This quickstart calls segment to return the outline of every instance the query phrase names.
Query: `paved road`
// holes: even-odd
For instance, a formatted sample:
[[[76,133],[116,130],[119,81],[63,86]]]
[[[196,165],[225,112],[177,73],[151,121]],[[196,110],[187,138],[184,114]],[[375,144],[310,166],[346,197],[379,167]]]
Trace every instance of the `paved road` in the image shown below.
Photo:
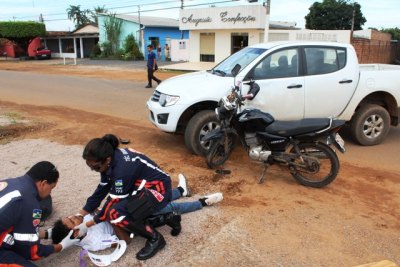
[[[100,79],[75,77],[71,76],[51,75],[22,72],[4,71],[0,71],[0,100],[13,102],[22,104],[45,105],[56,105],[129,119],[140,120],[145,124],[151,125],[148,119],[148,114],[145,104],[153,91],[148,89],[143,88],[143,82],[115,81]],[[344,131],[344,137],[348,151],[345,155],[339,155],[340,159],[350,160],[353,162],[367,163],[372,167],[381,167],[392,170],[400,171],[400,127],[392,127],[387,139],[384,143],[378,146],[370,147],[364,147],[356,145],[352,142],[348,135]]]
[[[124,118],[138,120],[147,120],[148,113],[145,107],[146,102],[152,94],[154,90],[143,88],[143,82],[120,81],[69,76],[40,74],[24,72],[4,71],[0,71],[0,100],[9,101],[21,104],[46,105],[53,105],[62,106]]]

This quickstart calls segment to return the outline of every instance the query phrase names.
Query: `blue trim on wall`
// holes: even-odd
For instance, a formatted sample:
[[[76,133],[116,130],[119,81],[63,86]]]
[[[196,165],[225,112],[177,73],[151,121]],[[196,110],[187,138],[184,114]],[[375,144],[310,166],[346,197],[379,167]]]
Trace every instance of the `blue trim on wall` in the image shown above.
[[[144,30],[144,37],[145,59],[147,59],[147,45],[151,44],[150,37],[158,37],[161,48],[161,52],[162,58],[160,59],[163,61],[165,60],[164,49],[163,49],[166,43],[166,39],[168,38],[173,39],[181,39],[182,32],[178,29],[180,28],[160,27],[145,27]],[[184,32],[183,30],[183,39],[188,39],[189,37],[189,31],[185,30]],[[156,48],[153,48],[153,51],[157,54]],[[160,60],[158,57],[157,60]]]

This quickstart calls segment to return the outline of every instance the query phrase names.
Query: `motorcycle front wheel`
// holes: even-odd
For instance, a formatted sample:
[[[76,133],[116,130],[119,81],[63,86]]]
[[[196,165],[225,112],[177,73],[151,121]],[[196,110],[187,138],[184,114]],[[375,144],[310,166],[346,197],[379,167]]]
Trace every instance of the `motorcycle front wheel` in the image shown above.
[[[340,165],[339,160],[335,152],[328,146],[322,143],[317,142],[315,143],[300,143],[298,147],[301,155],[295,158],[290,165],[291,174],[300,184],[311,187],[321,188],[331,183],[336,177],[338,173]],[[292,148],[291,153],[295,153],[294,147]]]
[[[207,165],[209,168],[213,168],[222,165],[229,157],[234,147],[235,143],[235,137],[232,135],[225,136],[225,135],[221,138],[216,140],[212,140],[210,146],[210,147],[206,155],[206,161]]]

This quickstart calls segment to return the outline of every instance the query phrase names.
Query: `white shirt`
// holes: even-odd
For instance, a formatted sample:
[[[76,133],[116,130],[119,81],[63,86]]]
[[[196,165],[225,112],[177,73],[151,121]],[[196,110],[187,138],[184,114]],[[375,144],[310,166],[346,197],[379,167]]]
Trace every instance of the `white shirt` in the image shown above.
[[[106,222],[102,222],[89,227],[86,236],[82,239],[78,245],[87,250],[92,251],[97,251],[106,249],[110,247],[114,240],[118,240],[110,223]],[[89,221],[93,219],[92,215],[89,214],[85,216],[83,221],[85,222]]]

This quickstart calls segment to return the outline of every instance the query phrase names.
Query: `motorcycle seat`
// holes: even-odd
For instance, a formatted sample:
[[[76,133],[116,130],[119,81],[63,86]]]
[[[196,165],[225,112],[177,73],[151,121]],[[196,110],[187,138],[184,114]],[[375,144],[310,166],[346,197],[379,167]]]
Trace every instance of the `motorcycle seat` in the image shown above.
[[[310,119],[306,119],[291,121],[276,121],[266,127],[266,132],[276,135],[286,137],[290,136],[294,136],[303,134],[318,131],[327,128],[330,124],[330,118],[312,118]]]

